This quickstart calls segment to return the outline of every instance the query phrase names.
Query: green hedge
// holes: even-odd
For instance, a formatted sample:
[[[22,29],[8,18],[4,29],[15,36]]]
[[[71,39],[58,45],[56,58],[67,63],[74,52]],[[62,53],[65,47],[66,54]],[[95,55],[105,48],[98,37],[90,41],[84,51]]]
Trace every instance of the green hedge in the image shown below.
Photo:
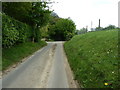
[[[30,40],[32,36],[32,31],[31,27],[26,24],[16,20],[4,14],[2,14],[2,44],[3,48],[7,48],[12,46],[17,43],[23,43]]]

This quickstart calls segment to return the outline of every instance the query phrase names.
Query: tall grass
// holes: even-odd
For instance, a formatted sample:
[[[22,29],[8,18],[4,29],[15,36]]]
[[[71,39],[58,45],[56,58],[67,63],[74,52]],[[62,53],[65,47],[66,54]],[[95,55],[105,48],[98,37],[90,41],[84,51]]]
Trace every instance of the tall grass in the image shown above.
[[[64,46],[68,59],[69,62],[72,70],[73,70],[75,78],[79,83],[81,87],[88,88],[116,88],[120,86],[118,79],[118,30],[106,30],[108,31],[104,31],[90,32],[88,33],[75,36],[69,41],[64,44]]]

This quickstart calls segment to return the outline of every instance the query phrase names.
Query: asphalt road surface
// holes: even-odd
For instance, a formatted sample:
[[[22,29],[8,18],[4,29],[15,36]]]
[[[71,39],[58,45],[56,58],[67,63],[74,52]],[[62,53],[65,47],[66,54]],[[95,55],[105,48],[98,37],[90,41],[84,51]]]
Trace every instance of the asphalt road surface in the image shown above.
[[[69,88],[67,80],[67,76],[65,70],[64,61],[63,48],[62,50],[63,46],[62,48],[62,43],[61,43],[57,44],[57,45],[54,57],[53,58],[54,60],[52,68],[50,74],[50,78],[48,80],[48,84],[47,88]]]
[[[69,85],[67,76],[65,68],[65,62],[64,64],[65,57],[63,47],[63,42],[48,42],[48,45],[34,53],[33,55],[29,57],[23,62],[15,68],[14,68],[7,74],[3,76],[2,81],[2,88],[69,88]]]

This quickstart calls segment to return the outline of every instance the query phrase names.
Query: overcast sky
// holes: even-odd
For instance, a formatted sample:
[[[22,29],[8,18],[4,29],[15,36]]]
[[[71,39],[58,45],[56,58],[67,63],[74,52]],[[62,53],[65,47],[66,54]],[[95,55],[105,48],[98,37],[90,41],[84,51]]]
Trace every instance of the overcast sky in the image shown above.
[[[80,28],[88,26],[88,28],[91,28],[91,20],[93,24],[92,27],[94,28],[98,26],[98,20],[101,19],[101,27],[105,27],[109,25],[110,24],[118,26],[118,3],[120,0],[54,0],[55,2],[59,2],[54,4],[53,3],[52,10],[53,8],[55,13],[56,12],[59,16],[63,18],[67,18],[70,17],[75,23],[77,27],[77,29],[81,29]]]

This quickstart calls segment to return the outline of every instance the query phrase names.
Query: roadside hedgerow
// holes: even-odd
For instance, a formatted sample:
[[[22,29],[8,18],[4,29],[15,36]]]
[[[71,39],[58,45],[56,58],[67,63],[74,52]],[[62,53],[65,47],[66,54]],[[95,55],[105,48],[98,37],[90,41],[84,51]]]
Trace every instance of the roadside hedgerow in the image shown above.
[[[4,14],[2,14],[2,44],[3,48],[7,48],[12,46],[17,43],[23,43],[29,40],[30,40],[30,38],[32,35],[32,31],[31,27],[26,24],[25,24],[14,19]]]

